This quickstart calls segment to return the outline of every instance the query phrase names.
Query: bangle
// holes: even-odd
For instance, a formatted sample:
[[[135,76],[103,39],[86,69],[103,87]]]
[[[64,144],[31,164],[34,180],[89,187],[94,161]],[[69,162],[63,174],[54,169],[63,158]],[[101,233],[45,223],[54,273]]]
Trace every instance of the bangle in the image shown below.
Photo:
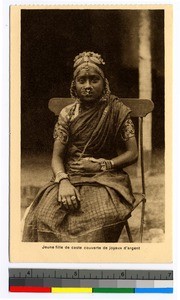
[[[58,174],[62,174],[60,173],[65,174],[64,172],[60,170],[61,171],[59,171],[55,174],[55,178]]]
[[[112,169],[112,164],[110,160],[106,160],[106,169],[108,170]]]
[[[68,174],[67,174],[63,172],[59,172],[61,171],[57,172],[55,178],[54,182],[56,183],[60,183],[61,180],[65,179],[69,179]]]
[[[113,160],[110,160],[112,170],[115,166],[115,164]]]
[[[100,169],[101,171],[105,171],[113,169],[114,165],[114,162],[111,160],[103,160],[99,161],[100,165]]]

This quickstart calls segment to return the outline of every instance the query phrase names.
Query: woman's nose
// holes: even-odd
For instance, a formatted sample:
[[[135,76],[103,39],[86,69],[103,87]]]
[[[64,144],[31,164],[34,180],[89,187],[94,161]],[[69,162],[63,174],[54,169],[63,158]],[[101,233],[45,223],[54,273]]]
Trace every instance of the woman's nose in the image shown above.
[[[87,88],[91,87],[90,81],[88,80],[86,80],[85,84],[85,88]]]

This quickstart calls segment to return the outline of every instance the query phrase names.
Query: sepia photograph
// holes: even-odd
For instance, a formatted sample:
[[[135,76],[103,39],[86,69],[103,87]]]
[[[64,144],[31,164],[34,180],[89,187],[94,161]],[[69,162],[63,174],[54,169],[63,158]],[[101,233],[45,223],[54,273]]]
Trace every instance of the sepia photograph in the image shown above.
[[[63,261],[72,261],[75,254],[75,261],[95,261],[154,262],[171,261],[171,235],[172,200],[171,185],[171,126],[172,92],[171,71],[172,51],[170,42],[172,37],[171,6],[157,6],[86,7],[64,8],[56,6],[24,7],[11,7],[11,46],[11,134],[10,167],[11,171],[10,194],[11,207],[10,212],[11,229],[10,233],[11,255],[13,261],[62,261],[62,257],[52,258],[53,253],[59,249],[67,253]],[[38,249],[39,257],[24,252],[30,248]],[[72,251],[79,248],[79,254]],[[147,258],[141,258],[145,252]]]

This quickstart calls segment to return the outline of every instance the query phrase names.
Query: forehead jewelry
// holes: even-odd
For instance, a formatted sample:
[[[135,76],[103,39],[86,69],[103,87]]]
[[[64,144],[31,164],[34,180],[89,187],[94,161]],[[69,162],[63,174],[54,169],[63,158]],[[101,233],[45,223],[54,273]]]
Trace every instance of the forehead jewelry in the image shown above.
[[[89,71],[89,64],[88,66],[89,60],[88,56],[85,56],[84,59],[84,61],[86,64],[84,67],[85,70],[88,71]],[[88,72],[86,72],[86,75],[88,75]]]

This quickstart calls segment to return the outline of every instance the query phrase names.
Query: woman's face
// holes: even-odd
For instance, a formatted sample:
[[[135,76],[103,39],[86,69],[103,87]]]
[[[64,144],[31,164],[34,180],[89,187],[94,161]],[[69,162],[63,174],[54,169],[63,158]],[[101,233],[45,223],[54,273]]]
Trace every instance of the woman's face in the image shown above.
[[[104,81],[102,77],[92,68],[89,68],[89,70],[82,69],[77,76],[75,80],[76,92],[81,101],[90,102],[92,102],[101,98],[102,96],[103,91],[104,87]]]

